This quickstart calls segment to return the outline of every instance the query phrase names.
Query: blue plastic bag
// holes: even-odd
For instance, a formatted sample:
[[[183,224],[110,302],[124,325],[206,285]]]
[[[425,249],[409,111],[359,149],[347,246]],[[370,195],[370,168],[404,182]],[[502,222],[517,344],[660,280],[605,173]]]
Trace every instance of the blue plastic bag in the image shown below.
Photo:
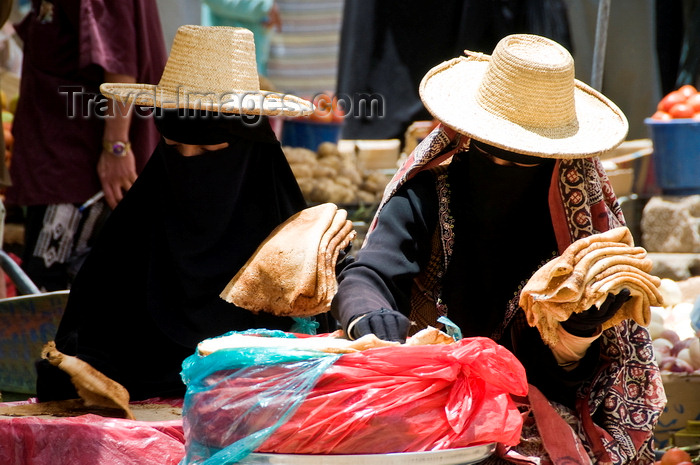
[[[220,465],[237,463],[253,451],[270,436],[294,413],[318,379],[341,355],[314,351],[305,351],[274,348],[221,349],[204,357],[197,354],[188,357],[183,363],[182,378],[187,387],[183,409],[183,425],[186,441],[186,455],[179,465]],[[223,397],[216,395],[218,383],[228,383],[232,379],[239,379],[251,383],[256,389],[241,389],[239,398],[229,396]],[[225,334],[254,334],[262,336],[292,338],[296,336],[281,331],[259,330],[249,330]],[[236,420],[225,425],[216,420],[218,410],[237,408]],[[222,448],[205,443],[207,437],[216,437],[219,443],[230,444]]]

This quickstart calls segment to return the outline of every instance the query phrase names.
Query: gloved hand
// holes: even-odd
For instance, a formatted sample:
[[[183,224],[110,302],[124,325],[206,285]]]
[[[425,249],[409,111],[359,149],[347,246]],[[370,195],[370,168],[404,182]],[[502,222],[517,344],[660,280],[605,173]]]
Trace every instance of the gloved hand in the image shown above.
[[[625,302],[627,302],[631,297],[630,291],[624,287],[618,294],[609,294],[599,308],[595,305],[585,311],[578,313],[573,313],[568,320],[562,322],[561,325],[570,334],[581,337],[588,337],[592,336],[600,325],[612,318]]]
[[[383,340],[405,342],[410,324],[409,319],[398,311],[382,308],[382,309],[374,311],[358,316],[359,319],[352,329],[351,337],[358,338],[371,333],[375,334],[378,338]]]

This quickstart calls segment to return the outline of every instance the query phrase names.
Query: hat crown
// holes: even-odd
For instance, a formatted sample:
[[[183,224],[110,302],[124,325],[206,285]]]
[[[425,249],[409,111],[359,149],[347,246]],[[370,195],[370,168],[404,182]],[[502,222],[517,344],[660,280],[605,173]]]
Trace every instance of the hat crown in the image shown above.
[[[254,36],[250,30],[244,28],[222,27],[209,27],[193,25],[186,25],[178,28],[174,38],[170,53],[158,86],[162,90],[181,94],[185,93],[192,98],[197,98],[197,94],[220,96],[232,93],[259,92],[260,87],[255,54]]]
[[[576,112],[574,96],[575,84],[574,60],[566,48],[551,40],[540,36],[524,35],[511,35],[501,40],[495,48],[475,98],[478,105],[493,114],[520,125],[541,128],[554,128],[576,123]]]

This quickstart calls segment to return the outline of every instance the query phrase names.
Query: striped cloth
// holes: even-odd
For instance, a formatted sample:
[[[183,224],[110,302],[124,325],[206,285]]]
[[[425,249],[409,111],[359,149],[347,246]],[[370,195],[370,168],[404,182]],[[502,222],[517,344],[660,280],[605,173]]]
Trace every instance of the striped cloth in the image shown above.
[[[268,76],[277,90],[310,97],[319,93],[335,92],[338,56],[343,7],[343,0],[277,0],[283,28],[272,37],[268,69]]]

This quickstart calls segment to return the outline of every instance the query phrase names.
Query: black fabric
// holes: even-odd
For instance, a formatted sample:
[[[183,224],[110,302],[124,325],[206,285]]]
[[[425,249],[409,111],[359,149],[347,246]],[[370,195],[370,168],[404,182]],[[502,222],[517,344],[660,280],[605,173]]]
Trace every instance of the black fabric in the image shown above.
[[[247,140],[275,144],[277,140],[267,117],[255,115],[251,116],[184,109],[166,109],[156,108],[153,115],[156,127],[163,137],[186,144],[197,145],[214,145],[238,138]]]
[[[475,148],[484,154],[493,156],[510,162],[524,164],[539,164],[543,162],[543,158],[535,156],[521,154],[496,147],[474,139],[472,139],[470,143]]]
[[[554,161],[541,159],[541,165],[526,167],[497,165],[476,150],[456,156],[450,170],[450,178],[464,181],[450,183],[451,193],[450,205],[455,219],[455,243],[451,260],[443,281],[443,299],[450,311],[449,317],[461,328],[464,336],[491,335],[501,323],[506,307],[521,285],[545,262],[552,258],[557,249],[547,198]],[[480,309],[476,313],[468,309]]]
[[[382,308],[362,315],[355,325],[352,336],[358,338],[368,334],[374,334],[380,339],[388,341],[397,341],[403,343],[407,338],[410,322],[408,318],[398,311]]]
[[[198,341],[234,330],[261,328],[288,330],[293,322],[290,318],[277,317],[262,313],[256,315],[224,301],[219,294],[256,248],[276,226],[306,206],[304,199],[278,142],[267,143],[229,136],[227,148],[187,158],[161,141],[143,172],[110,217],[93,249],[76,278],[56,337],[57,349],[69,354],[77,355],[125,386],[133,399],[184,394],[184,386],[179,376],[182,360],[193,353]],[[39,371],[38,391],[50,398],[61,389],[48,385],[52,379]],[[266,121],[250,131],[269,131]]]
[[[342,137],[348,139],[403,139],[406,128],[414,121],[433,119],[422,104],[418,92],[419,84],[426,72],[443,61],[462,56],[465,49],[487,53],[491,52],[500,39],[511,33],[533,33],[547,36],[567,47],[570,42],[567,18],[563,0],[504,0],[494,1],[472,0],[446,0],[434,5],[418,0],[357,0],[345,2],[340,44],[336,94],[346,102],[351,102],[342,130]],[[376,106],[372,112],[362,110],[363,103],[369,106],[372,102]]]

